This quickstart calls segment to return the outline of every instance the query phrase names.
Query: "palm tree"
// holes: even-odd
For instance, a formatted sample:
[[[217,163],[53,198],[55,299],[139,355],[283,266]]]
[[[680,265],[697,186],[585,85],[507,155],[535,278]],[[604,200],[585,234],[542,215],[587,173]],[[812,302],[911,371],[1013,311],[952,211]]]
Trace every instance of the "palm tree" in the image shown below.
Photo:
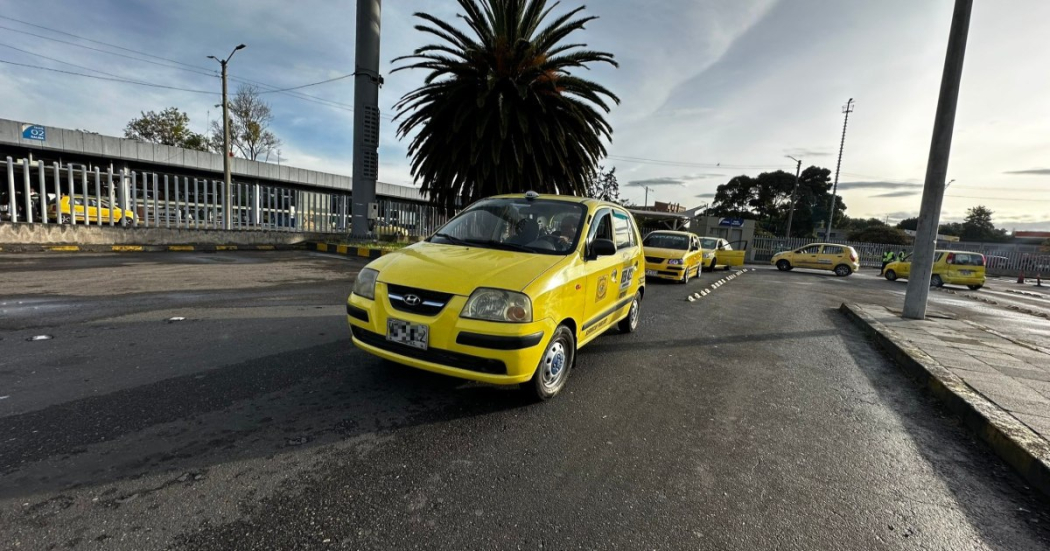
[[[588,179],[606,153],[602,139],[611,139],[612,130],[602,114],[610,111],[608,100],[619,104],[619,99],[602,85],[572,75],[569,70],[600,62],[618,66],[610,53],[587,50],[584,44],[564,43],[567,37],[597,17],[577,15],[585,8],[578,7],[545,23],[558,1],[549,6],[547,0],[458,0],[470,31],[463,31],[427,13],[414,14],[425,22],[415,28],[443,39],[441,43],[424,46],[393,61],[408,63],[394,70],[429,69],[424,85],[402,97],[396,105],[399,139],[416,132],[409,145],[413,178],[423,183],[421,191],[433,201],[450,207],[495,194],[525,191],[585,195]]]

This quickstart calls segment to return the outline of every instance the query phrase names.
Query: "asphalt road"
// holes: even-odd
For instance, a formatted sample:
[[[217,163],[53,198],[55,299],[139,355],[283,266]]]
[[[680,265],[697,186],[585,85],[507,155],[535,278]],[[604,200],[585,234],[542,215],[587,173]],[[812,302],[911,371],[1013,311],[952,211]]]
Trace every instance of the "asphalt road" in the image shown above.
[[[640,330],[632,335],[607,334],[582,350],[565,393],[547,404],[528,404],[513,390],[482,386],[379,363],[348,343],[343,302],[361,261],[306,253],[0,256],[0,549],[150,549],[952,549],[1050,549],[1050,508],[982,444],[889,363],[835,310],[844,299],[900,306],[905,284],[885,282],[865,272],[846,279],[804,270],[784,274],[765,268],[745,274],[691,304],[682,285],[652,285],[645,299]],[[932,309],[962,316],[975,312],[1046,330],[1047,320],[968,299],[960,294],[932,293]],[[687,286],[694,293],[712,282],[712,273]]]

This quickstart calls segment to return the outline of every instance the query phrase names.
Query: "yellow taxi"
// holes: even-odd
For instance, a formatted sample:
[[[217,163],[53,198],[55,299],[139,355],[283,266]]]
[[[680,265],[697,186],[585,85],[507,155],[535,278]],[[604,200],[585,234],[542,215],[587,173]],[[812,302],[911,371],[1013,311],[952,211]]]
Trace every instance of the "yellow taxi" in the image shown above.
[[[780,271],[789,271],[795,268],[811,269],[832,271],[838,276],[843,277],[848,276],[860,269],[859,256],[853,247],[839,244],[821,243],[814,243],[793,251],[786,251],[775,254],[771,260],[771,264],[775,265]]]
[[[700,237],[701,247],[704,251],[703,262],[703,269],[713,271],[719,267],[723,267],[726,271],[733,267],[743,266],[746,252],[745,250],[734,250],[731,244],[726,239],[714,237]]]
[[[108,224],[112,218],[113,223],[126,224],[134,224],[135,217],[132,211],[118,208],[112,209],[105,203],[101,203],[93,198],[88,198],[86,206],[82,198],[64,195],[60,198],[58,207],[52,204],[48,211],[49,218],[64,223],[69,223],[73,217],[79,223],[86,221],[93,223],[100,221]]]
[[[965,251],[957,251],[937,250],[935,254],[931,282],[932,286],[941,287],[945,284],[958,285],[964,285],[973,290],[978,290],[984,286],[986,279],[986,260],[983,254]],[[911,261],[911,255],[907,255],[904,260],[892,262],[885,267],[884,276],[887,280],[907,279],[910,273]]]
[[[650,232],[643,240],[643,247],[645,258],[645,276],[673,280],[686,284],[693,275],[699,278],[702,266],[703,253],[701,249],[699,237],[692,233],[677,231],[661,231]]]
[[[634,217],[620,205],[584,198],[528,193],[488,198],[474,203],[426,240],[374,260],[359,273],[347,302],[347,317],[354,345],[372,355],[408,366],[460,378],[502,385],[519,384],[540,400],[550,399],[564,387],[579,349],[613,326],[626,333],[636,331],[645,281],[642,242]]]

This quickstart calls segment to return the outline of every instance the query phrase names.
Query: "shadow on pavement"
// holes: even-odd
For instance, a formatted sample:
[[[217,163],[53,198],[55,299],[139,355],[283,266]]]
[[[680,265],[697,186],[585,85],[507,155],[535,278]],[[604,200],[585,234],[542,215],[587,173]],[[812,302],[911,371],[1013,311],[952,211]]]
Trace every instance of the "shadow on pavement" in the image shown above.
[[[983,533],[982,542],[1003,551],[1015,549],[1012,538],[1014,528],[990,522],[990,511],[1011,511],[1022,524],[1027,524],[1037,538],[1050,543],[1050,504],[1028,488],[1021,479],[984,444],[973,437],[952,414],[889,361],[870,361],[871,356],[882,356],[881,351],[869,341],[836,309],[826,311],[827,318],[838,328],[850,355],[857,359],[858,365],[886,366],[877,371],[861,370],[878,396],[878,402],[894,413],[896,421],[910,437],[911,445],[924,458],[936,477],[955,497],[954,503],[966,516],[973,527]],[[1027,504],[1019,510],[1015,505],[1018,501]],[[996,500],[988,500],[986,496],[995,496]]]
[[[474,384],[384,362],[361,353],[345,341],[270,356],[266,358],[53,406],[37,411],[0,418],[0,475],[5,481],[0,490],[0,498],[103,484],[150,474],[195,472],[216,464],[320,446],[364,434],[472,416],[529,405],[521,392]]]

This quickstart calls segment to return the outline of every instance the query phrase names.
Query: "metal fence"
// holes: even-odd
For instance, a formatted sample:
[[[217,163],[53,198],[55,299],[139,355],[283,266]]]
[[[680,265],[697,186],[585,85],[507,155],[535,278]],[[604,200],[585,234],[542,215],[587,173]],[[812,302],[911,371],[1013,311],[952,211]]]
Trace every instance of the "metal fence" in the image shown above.
[[[61,164],[6,157],[6,186],[0,187],[0,223],[56,224],[204,230],[224,228],[225,183],[220,180],[182,175],[114,169],[75,163]],[[347,193],[314,191],[281,186],[234,181],[231,187],[231,230],[307,231],[336,233],[350,231],[351,195]],[[378,198],[379,218],[373,225],[374,236],[427,236],[449,219],[444,209],[417,203]]]
[[[937,248],[943,250],[954,250],[978,252],[985,255],[987,272],[992,275],[1014,275],[1022,271],[1032,274],[1039,273],[1050,274],[1050,254],[1035,251],[1009,250],[1001,244],[987,243],[949,243]],[[799,249],[809,244],[823,242],[815,239],[755,237],[752,242],[751,261],[768,262],[776,252]],[[896,253],[903,250],[910,254],[914,247],[908,246],[832,240],[836,244],[852,246],[859,254],[861,267],[881,268],[883,254],[887,249]]]

